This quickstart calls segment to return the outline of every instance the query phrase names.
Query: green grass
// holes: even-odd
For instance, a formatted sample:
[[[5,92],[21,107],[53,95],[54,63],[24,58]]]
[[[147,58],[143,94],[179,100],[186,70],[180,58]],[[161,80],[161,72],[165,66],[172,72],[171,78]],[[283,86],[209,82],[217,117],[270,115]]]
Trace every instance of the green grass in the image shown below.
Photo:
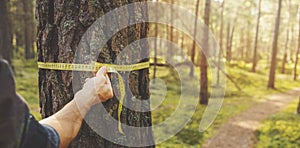
[[[39,106],[38,91],[38,73],[36,60],[25,60],[21,59],[17,59],[13,60],[14,70],[16,82],[16,87],[17,93],[24,97],[27,102],[29,106],[32,115],[38,120],[42,119],[41,118]]]
[[[209,129],[202,133],[198,132],[200,122],[206,106],[198,105],[196,111],[191,120],[184,128],[183,130],[168,140],[162,143],[157,145],[157,147],[198,147],[202,144],[209,138],[215,134],[216,129],[224,123],[231,117],[244,111],[256,104],[267,95],[271,94],[284,92],[296,87],[300,87],[299,83],[292,81],[292,76],[290,75],[277,74],[276,83],[276,89],[274,90],[266,88],[268,77],[268,72],[266,67],[261,65],[258,69],[258,73],[251,73],[250,70],[251,64],[240,62],[227,67],[226,71],[238,84],[242,89],[242,91],[238,91],[233,84],[233,83],[228,80],[226,82],[226,96],[222,107],[215,121]],[[152,96],[158,96],[151,100],[154,105],[155,109],[152,113],[153,121],[153,125],[160,123],[168,118],[176,109],[179,102],[180,90],[180,82],[177,73],[166,68],[158,67],[157,77],[161,79],[156,86],[151,88],[153,92]],[[13,60],[13,62],[15,69],[17,88],[17,92],[25,98],[29,105],[32,113],[37,119],[42,119],[39,112],[38,89],[38,72],[36,62],[35,60],[31,60],[27,61],[20,58]],[[199,81],[191,81],[186,84],[194,87],[189,88],[195,89],[199,89]],[[168,130],[164,129],[153,134],[156,136],[162,135]],[[189,71],[188,67],[181,68],[185,71],[185,75],[188,75]],[[215,82],[209,75],[210,83],[212,86]],[[194,70],[198,73],[194,74],[199,76],[199,67]],[[160,90],[167,89],[166,94]],[[149,74],[152,78],[152,69]],[[188,114],[187,113],[183,113],[183,117]],[[172,124],[177,124],[174,120]],[[193,90],[185,90],[189,92]],[[193,99],[198,100],[198,98],[194,98]]]
[[[256,147],[259,148],[299,148],[300,146],[300,115],[296,114],[297,103],[296,101],[285,110],[280,113],[274,115],[263,121],[263,122],[260,128],[257,132],[257,134],[258,142]]]
[[[209,129],[202,133],[198,132],[199,128],[199,124],[202,118],[206,106],[198,105],[195,113],[190,123],[180,132],[170,139],[162,143],[157,145],[157,147],[198,147],[215,134],[217,128],[227,121],[231,117],[240,113],[248,109],[259,102],[262,99],[271,94],[285,92],[291,89],[296,87],[300,87],[299,83],[292,81],[292,76],[281,74],[277,74],[276,85],[276,89],[267,89],[267,85],[268,79],[266,70],[261,70],[257,73],[253,73],[249,72],[251,64],[245,64],[241,66],[235,66],[227,67],[227,72],[238,84],[242,88],[242,92],[237,90],[231,81],[227,80],[226,83],[226,93],[224,101],[221,109],[216,119],[212,125]],[[168,92],[165,101],[152,113],[153,117],[153,125],[161,122],[168,118],[174,111],[176,109],[178,102],[179,90],[178,86],[175,82],[176,77],[169,75],[173,72],[163,68],[159,68],[158,73],[159,77],[170,84],[167,84]],[[214,84],[215,79],[213,81],[209,75],[210,84]],[[153,134],[155,135],[163,134],[164,131],[159,132]],[[190,82],[193,84],[197,85],[197,82]],[[200,71],[197,68],[196,71]],[[151,70],[150,74],[153,72]]]

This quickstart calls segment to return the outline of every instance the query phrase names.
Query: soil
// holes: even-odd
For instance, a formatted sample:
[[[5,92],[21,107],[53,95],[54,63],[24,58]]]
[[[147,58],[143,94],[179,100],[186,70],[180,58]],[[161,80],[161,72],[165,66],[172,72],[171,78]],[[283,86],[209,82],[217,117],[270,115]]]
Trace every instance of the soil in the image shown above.
[[[228,122],[221,126],[217,131],[216,136],[209,139],[207,143],[202,147],[207,148],[253,148],[257,140],[255,135],[255,131],[259,128],[260,122],[266,118],[282,110],[299,97],[300,93],[300,87],[292,90],[285,93],[277,94],[272,95],[267,97],[267,98],[257,105],[242,113],[228,120]]]

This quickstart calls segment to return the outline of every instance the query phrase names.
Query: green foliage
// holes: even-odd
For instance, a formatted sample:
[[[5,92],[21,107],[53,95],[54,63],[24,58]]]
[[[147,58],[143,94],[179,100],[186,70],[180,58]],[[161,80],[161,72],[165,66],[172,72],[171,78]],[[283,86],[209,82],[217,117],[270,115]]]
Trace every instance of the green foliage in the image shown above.
[[[264,121],[261,126],[257,133],[258,141],[257,148],[289,148],[296,148],[300,147],[300,116],[295,113],[297,104],[295,101],[289,108],[284,111],[269,118]]]

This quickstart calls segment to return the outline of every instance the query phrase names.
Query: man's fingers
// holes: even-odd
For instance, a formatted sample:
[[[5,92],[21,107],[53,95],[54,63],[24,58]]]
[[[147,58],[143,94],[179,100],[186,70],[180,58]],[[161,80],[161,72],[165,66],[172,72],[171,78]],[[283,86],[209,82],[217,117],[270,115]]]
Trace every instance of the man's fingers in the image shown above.
[[[106,78],[105,84],[107,84],[111,85],[110,79],[108,75],[105,76]]]
[[[107,69],[104,65],[103,68],[102,66],[98,72],[97,71],[96,77],[101,76],[105,76],[107,73]]]
[[[85,80],[85,84],[89,79],[90,81],[90,78],[86,78]]]

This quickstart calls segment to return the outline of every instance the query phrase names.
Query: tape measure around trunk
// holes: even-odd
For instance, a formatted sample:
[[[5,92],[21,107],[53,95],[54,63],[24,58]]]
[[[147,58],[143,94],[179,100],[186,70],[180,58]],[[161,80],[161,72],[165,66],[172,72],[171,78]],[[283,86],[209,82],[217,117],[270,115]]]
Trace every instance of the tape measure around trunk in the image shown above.
[[[97,62],[91,65],[85,64],[78,64],[60,63],[42,62],[38,62],[38,68],[41,69],[56,70],[75,71],[98,71],[101,67],[106,66],[107,68],[107,72],[109,73],[113,73],[117,74],[119,83],[120,93],[120,97],[118,109],[118,129],[120,133],[124,134],[124,131],[122,130],[121,121],[121,114],[123,106],[123,102],[125,97],[125,87],[124,82],[122,77],[118,71],[127,72],[149,68],[150,67],[150,63],[149,62],[145,62],[131,65],[119,65],[109,64],[99,63]]]

